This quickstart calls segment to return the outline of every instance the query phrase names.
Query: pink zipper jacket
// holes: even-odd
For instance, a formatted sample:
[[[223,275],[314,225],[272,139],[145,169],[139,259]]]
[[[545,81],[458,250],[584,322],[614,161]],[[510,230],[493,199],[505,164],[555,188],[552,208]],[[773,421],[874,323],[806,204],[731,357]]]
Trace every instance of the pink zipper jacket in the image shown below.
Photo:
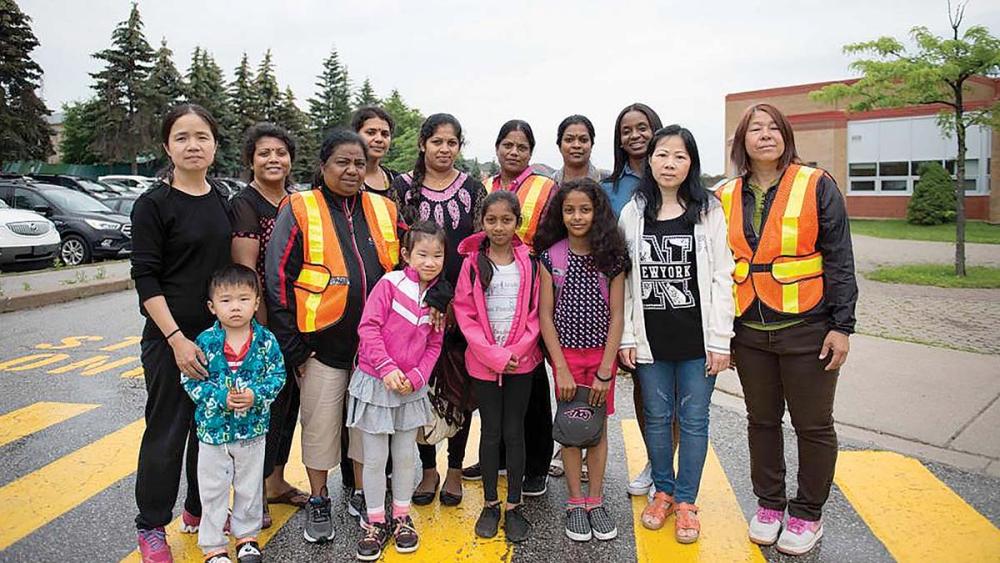
[[[532,372],[543,359],[540,344],[540,329],[538,313],[539,291],[539,276],[534,274],[528,247],[515,236],[513,241],[514,259],[520,274],[520,282],[517,305],[510,332],[505,343],[496,343],[486,310],[486,297],[481,285],[477,263],[479,248],[486,235],[481,231],[465,239],[458,245],[458,252],[465,257],[458,279],[453,304],[456,319],[469,345],[465,354],[467,371],[473,378],[496,382],[513,354],[518,360],[517,373],[523,374]]]
[[[420,293],[418,273],[410,267],[385,274],[376,284],[367,300],[358,329],[360,341],[358,358],[359,370],[380,379],[398,368],[406,376],[416,391],[427,383],[442,347],[443,332],[433,330],[429,315],[430,308],[422,303],[427,291]]]

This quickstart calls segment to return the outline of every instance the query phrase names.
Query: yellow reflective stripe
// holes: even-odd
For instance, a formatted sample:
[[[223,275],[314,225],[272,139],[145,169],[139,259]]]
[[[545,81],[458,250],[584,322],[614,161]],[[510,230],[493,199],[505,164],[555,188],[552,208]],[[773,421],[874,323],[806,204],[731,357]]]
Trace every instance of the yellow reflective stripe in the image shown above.
[[[533,176],[533,180],[528,188],[527,194],[521,207],[521,212],[522,220],[518,232],[519,237],[524,239],[533,221],[533,214],[537,206],[541,191],[548,179],[542,176]]]
[[[386,245],[386,249],[390,256],[391,261],[394,263],[398,262],[398,244],[396,244],[396,226],[393,224],[389,210],[386,204],[386,200],[380,197],[368,196],[379,230]]]
[[[733,277],[741,281],[747,278],[750,271],[750,264],[745,261],[736,262],[734,269]]]
[[[304,305],[306,314],[305,321],[305,332],[314,332],[317,330],[316,323],[317,312],[322,299],[322,293],[310,293],[306,298]]]
[[[316,270],[308,269],[304,267],[300,272],[296,282],[300,284],[313,287],[318,291],[322,291],[329,285],[330,277],[328,273],[321,272]]]
[[[319,264],[323,263],[324,255],[324,236],[322,218],[319,209],[319,205],[316,199],[315,191],[301,192],[307,219],[307,229],[308,251],[309,255],[308,262]]]
[[[781,255],[798,255],[797,246],[798,248],[799,220],[805,195],[813,169],[806,167],[799,167],[792,184],[787,205],[782,218],[781,239]]]
[[[494,191],[495,181],[498,176],[493,176],[486,179],[485,186],[487,193],[490,193]]]
[[[723,186],[721,193],[721,201],[727,221],[730,219],[733,195],[736,185],[736,180],[732,180]]]
[[[735,307],[735,313],[736,317],[741,316],[743,312],[740,306],[739,301],[739,297],[738,292],[739,284],[733,284],[731,290],[734,303]]]
[[[799,307],[799,283],[794,283],[792,284],[782,285],[782,312],[792,314],[796,314],[800,312]]]
[[[776,262],[772,264],[772,274],[775,279],[781,282],[819,275],[822,271],[823,263],[821,254],[817,254],[816,256],[805,259]]]

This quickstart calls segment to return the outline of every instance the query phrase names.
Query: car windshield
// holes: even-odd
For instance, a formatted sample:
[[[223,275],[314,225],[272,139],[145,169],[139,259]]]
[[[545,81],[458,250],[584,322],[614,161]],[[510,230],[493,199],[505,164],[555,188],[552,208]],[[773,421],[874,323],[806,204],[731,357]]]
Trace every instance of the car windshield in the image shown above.
[[[117,202],[115,206],[116,211],[123,215],[130,216],[133,205],[134,205],[135,199],[128,198],[130,199],[122,199]]]
[[[85,188],[88,192],[95,193],[101,193],[103,194],[109,192],[118,193],[108,185],[88,180],[78,179],[79,184]]]
[[[0,209],[5,209],[10,207],[2,200],[0,200]]]
[[[66,211],[75,212],[83,212],[112,213],[112,210],[96,199],[84,193],[66,189],[59,190],[53,189],[44,192],[46,196],[58,206]]]

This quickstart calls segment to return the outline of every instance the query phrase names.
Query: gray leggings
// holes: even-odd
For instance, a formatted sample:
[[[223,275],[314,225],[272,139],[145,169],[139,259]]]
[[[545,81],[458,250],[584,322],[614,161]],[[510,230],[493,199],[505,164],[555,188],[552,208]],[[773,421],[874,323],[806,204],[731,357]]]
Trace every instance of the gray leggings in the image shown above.
[[[392,488],[393,504],[402,507],[409,507],[414,488],[415,478],[415,444],[417,430],[397,431],[393,434],[373,434],[362,431],[362,438],[364,458],[363,471],[363,487],[368,514],[377,514],[385,512],[386,478],[385,470],[388,458],[391,438],[391,451],[393,463],[392,480]],[[386,520],[391,519],[391,514],[386,514]]]

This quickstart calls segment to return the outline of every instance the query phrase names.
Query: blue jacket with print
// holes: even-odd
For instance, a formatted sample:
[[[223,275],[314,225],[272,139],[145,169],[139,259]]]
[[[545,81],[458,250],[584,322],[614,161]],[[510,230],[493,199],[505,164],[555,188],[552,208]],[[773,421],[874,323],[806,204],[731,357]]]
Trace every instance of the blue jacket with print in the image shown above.
[[[224,353],[226,333],[218,322],[198,336],[196,343],[206,355],[208,378],[199,381],[182,375],[181,380],[183,387],[196,405],[195,416],[197,436],[202,443],[217,445],[250,439],[266,434],[269,426],[270,406],[285,383],[286,374],[282,354],[275,336],[254,320],[252,324],[252,341],[240,367],[235,373],[230,369]],[[246,413],[238,413],[227,408],[226,401],[229,389],[252,389],[254,396],[254,404]]]

